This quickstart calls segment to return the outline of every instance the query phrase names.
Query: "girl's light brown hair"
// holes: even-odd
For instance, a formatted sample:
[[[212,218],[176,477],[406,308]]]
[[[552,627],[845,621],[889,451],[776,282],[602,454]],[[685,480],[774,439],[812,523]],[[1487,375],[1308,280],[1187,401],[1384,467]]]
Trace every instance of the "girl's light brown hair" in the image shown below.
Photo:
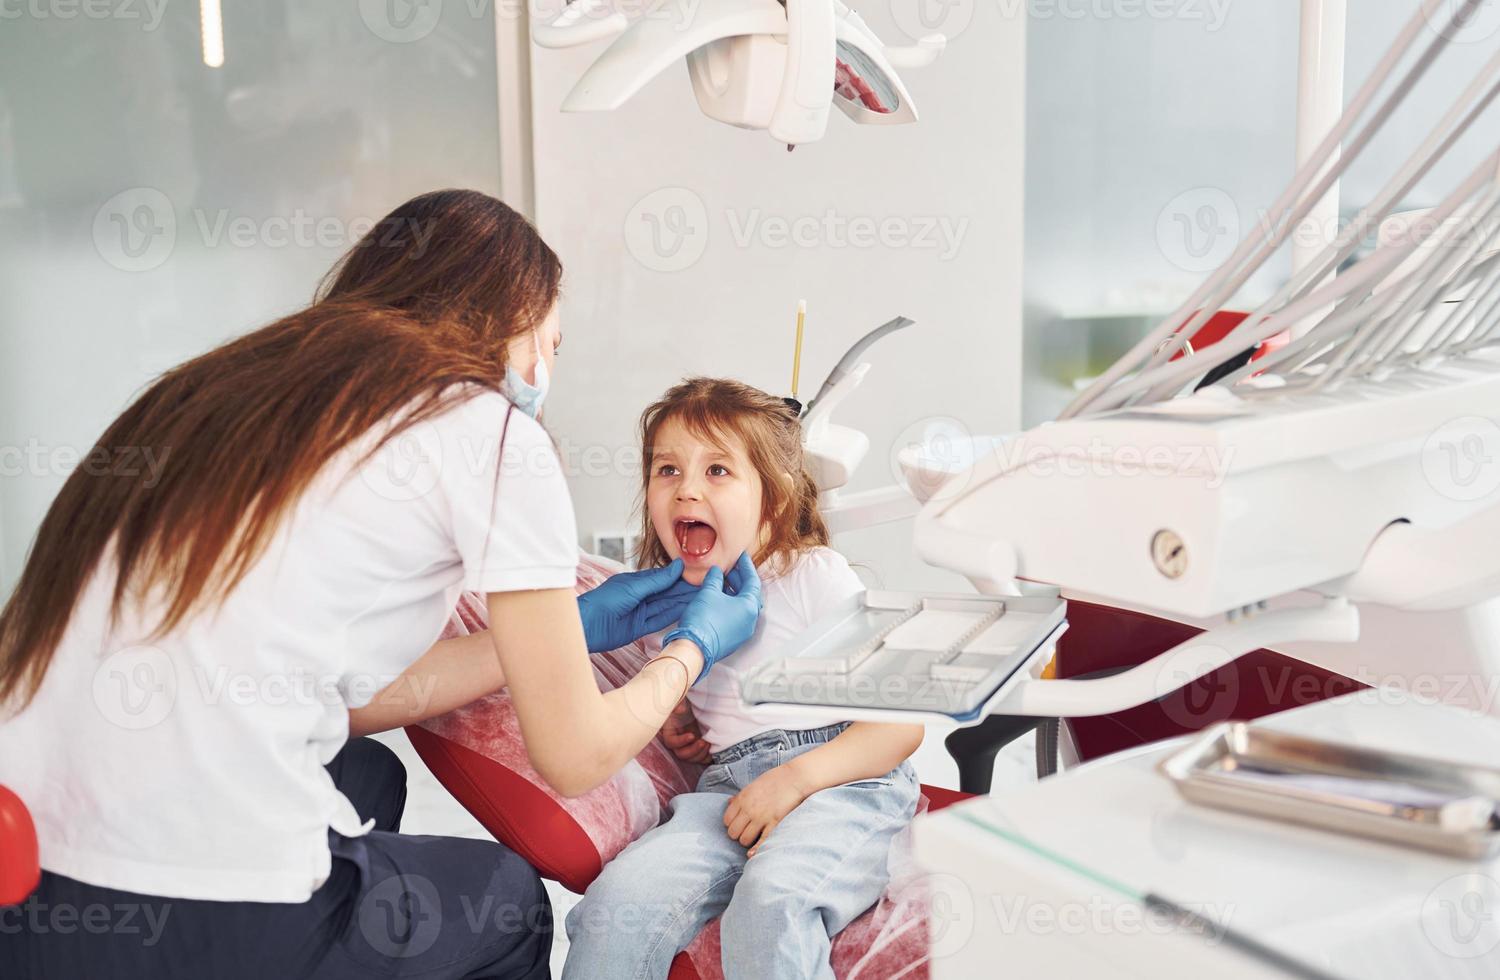
[[[220,600],[240,582],[324,463],[378,423],[411,406],[381,443],[462,398],[462,383],[499,391],[511,340],[541,324],[556,302],[562,270],[558,258],[525,219],[500,201],[476,191],[444,190],[418,196],[386,216],[329,272],[313,305],[180,365],[158,379],[108,427],[87,458],[104,463],[76,469],[65,483],[40,526],[17,586],[0,615],[0,706],[25,707],[39,686],[72,615],[76,601],[109,547],[114,561],[113,617],[127,597],[162,585],[165,613],[156,635],[165,634],[208,600]],[[162,464],[153,481],[134,461],[148,448]]]
[[[766,542],[752,558],[757,566],[786,567],[800,552],[829,544],[829,534],[818,508],[818,491],[803,462],[800,422],[783,400],[735,380],[691,378],[673,387],[645,410],[641,418],[642,495],[652,475],[652,448],[664,423],[675,419],[696,435],[723,449],[727,435],[741,440],[763,486],[761,522],[769,531]],[[648,568],[669,564],[671,559],[655,532],[643,501],[638,566]]]

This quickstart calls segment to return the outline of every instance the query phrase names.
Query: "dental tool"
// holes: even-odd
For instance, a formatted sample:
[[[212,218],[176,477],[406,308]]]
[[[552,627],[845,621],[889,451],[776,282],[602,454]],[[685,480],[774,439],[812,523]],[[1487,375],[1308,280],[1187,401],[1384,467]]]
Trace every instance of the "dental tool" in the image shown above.
[[[803,405],[798,399],[801,360],[803,343],[806,312],[806,299],[799,299],[797,307],[795,338],[791,385],[791,394],[789,398],[783,399],[796,415],[801,416],[803,409]]]

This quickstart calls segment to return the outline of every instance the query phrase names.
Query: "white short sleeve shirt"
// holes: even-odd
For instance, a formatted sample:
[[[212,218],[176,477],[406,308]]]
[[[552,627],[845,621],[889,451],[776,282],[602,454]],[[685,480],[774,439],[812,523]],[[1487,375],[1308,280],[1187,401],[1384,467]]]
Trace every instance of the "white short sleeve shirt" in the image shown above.
[[[762,580],[763,613],[751,640],[713,667],[703,679],[691,689],[687,697],[705,739],[715,753],[751,737],[776,728],[821,727],[828,723],[811,717],[802,727],[789,721],[783,707],[772,720],[761,711],[743,704],[740,693],[743,678],[771,658],[784,655],[786,646],[820,618],[847,599],[864,591],[864,586],[845,558],[831,548],[819,547],[802,554],[784,573]]]
[[[107,608],[115,577],[109,555],[88,584],[34,702],[14,717],[0,713],[0,781],[18,793],[36,818],[43,868],[89,883],[152,895],[213,900],[304,902],[329,874],[328,828],[352,837],[368,830],[323,769],[347,740],[348,708],[365,705],[435,642],[462,589],[490,592],[573,587],[578,550],[572,504],[559,462],[545,430],[496,393],[474,388],[460,402],[370,451],[387,428],[375,429],[329,463],[280,528],[271,545],[219,608],[198,613],[163,639],[148,639],[158,619],[150,610],[128,609],[111,629]]]

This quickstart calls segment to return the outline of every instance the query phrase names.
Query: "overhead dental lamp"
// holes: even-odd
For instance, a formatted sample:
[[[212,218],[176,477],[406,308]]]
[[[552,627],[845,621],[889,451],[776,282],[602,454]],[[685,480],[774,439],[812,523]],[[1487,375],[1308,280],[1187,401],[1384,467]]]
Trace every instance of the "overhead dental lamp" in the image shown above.
[[[908,46],[889,46],[880,41],[855,12],[837,0],[706,0],[683,21],[655,12],[631,22],[607,0],[573,0],[551,22],[535,24],[531,36],[541,48],[564,48],[614,38],[573,87],[560,107],[565,111],[615,110],[671,64],[684,57],[699,106],[708,117],[742,128],[767,130],[774,139],[792,146],[821,139],[826,129],[831,106],[835,105],[856,124],[896,124],[917,121],[917,111],[895,68],[929,65],[946,46],[946,37],[933,33]]]

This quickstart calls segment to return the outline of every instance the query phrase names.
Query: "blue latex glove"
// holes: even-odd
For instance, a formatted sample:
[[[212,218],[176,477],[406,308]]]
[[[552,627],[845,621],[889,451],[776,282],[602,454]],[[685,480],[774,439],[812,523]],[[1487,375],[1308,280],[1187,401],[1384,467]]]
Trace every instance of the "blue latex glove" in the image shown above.
[[[703,653],[704,665],[697,680],[705,676],[712,665],[730,655],[753,635],[762,609],[761,582],[748,554],[743,553],[728,576],[729,591],[725,591],[725,574],[717,567],[710,568],[698,592],[681,614],[679,626],[664,636],[663,647],[676,639],[685,638],[695,643]]]
[[[577,597],[578,607],[589,652],[597,653],[616,649],[677,622],[698,589],[681,578],[683,562],[679,559],[661,568],[613,575],[597,587]]]

